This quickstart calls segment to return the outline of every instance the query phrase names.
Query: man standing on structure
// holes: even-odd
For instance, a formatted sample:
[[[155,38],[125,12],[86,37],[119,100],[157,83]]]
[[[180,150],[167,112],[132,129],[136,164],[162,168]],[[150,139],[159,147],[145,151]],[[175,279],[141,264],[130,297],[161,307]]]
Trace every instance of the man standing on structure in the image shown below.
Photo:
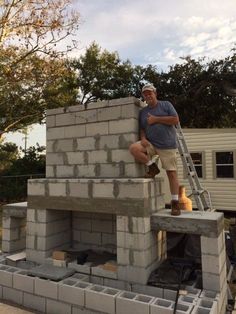
[[[142,87],[142,94],[147,104],[147,106],[141,109],[139,118],[140,138],[141,140],[130,145],[130,153],[134,156],[135,160],[146,165],[149,169],[145,175],[146,178],[154,178],[160,171],[156,163],[157,155],[159,156],[163,169],[165,169],[169,180],[170,190],[172,196],[171,207],[171,215],[180,215],[179,203],[178,199],[179,187],[177,172],[177,161],[176,156],[177,150],[176,131],[175,126],[179,121],[178,115],[172,104],[167,101],[161,101],[157,99],[156,88],[152,85],[149,84]]]

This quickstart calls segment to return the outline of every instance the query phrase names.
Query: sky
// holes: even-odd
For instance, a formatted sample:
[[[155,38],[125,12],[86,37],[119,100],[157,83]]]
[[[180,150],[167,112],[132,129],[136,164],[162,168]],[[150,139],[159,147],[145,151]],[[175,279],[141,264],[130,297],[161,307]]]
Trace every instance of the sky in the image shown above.
[[[205,57],[207,60],[223,58],[230,54],[230,50],[235,47],[236,39],[236,5],[235,0],[143,0],[73,0],[73,9],[78,10],[81,16],[81,20],[79,28],[75,38],[78,42],[78,50],[73,52],[72,56],[78,56],[84,53],[87,47],[94,41],[101,46],[102,49],[106,49],[111,52],[117,51],[120,57],[123,61],[128,59],[135,65],[144,65],[151,64],[157,66],[158,71],[167,71],[170,66],[184,61],[180,58],[189,55],[195,59]],[[45,145],[46,139],[46,134],[45,127],[38,126],[30,131],[28,145],[33,145],[37,142],[41,145]],[[13,141],[19,146],[23,146],[24,142],[22,134],[11,134],[6,137],[6,141]]]

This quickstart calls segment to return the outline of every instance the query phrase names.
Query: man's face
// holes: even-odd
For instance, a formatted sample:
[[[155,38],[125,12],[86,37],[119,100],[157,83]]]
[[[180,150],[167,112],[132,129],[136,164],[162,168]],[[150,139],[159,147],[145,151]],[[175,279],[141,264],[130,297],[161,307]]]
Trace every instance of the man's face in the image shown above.
[[[149,91],[147,90],[143,92],[143,95],[144,99],[148,105],[152,106],[156,105],[157,101],[157,97],[156,92],[152,91]]]

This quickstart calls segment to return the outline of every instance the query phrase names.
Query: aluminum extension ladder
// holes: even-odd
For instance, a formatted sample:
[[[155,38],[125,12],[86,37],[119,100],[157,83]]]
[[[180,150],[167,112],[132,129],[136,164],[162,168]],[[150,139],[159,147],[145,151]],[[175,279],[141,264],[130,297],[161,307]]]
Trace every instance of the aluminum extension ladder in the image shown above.
[[[181,127],[179,123],[176,125],[176,129],[178,148],[182,161],[184,169],[186,172],[187,176],[192,192],[191,196],[193,195],[194,198],[198,209],[202,211],[210,211],[212,210],[212,206],[210,194],[207,190],[203,189],[199,181],[199,179],[194,165],[192,159],[191,155],[188,150],[187,146]],[[208,203],[207,201],[208,198]]]

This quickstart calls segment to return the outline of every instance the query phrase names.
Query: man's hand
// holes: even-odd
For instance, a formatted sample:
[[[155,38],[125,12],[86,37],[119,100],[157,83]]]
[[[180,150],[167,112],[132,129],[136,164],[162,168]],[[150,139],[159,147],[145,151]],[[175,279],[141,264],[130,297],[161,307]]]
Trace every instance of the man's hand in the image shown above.
[[[149,125],[151,125],[157,123],[157,117],[153,115],[152,116],[149,112],[148,114],[147,121]]]
[[[150,145],[149,141],[145,138],[142,138],[141,141],[141,145],[144,147],[146,147]]]

